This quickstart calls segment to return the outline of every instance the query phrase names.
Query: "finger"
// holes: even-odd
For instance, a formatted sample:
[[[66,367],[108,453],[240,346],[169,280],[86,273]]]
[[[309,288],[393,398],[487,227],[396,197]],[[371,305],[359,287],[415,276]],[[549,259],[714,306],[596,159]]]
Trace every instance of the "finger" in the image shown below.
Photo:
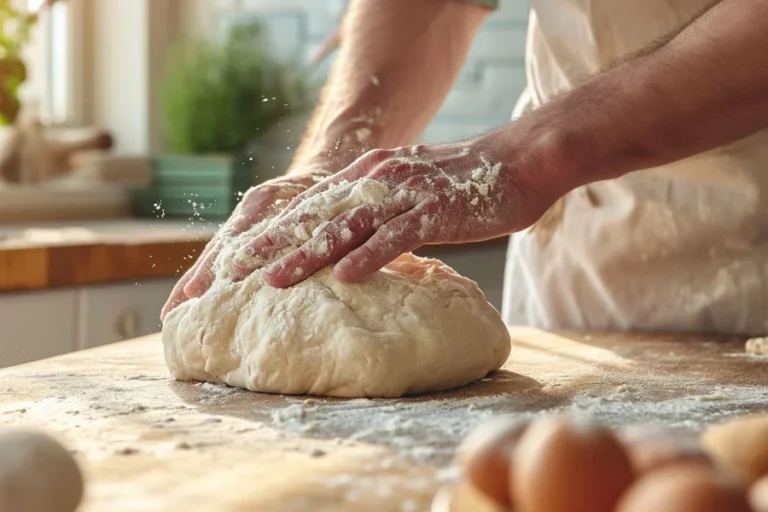
[[[236,273],[244,276],[276,259],[284,250],[300,246],[312,238],[323,225],[345,212],[349,207],[354,208],[349,202],[349,195],[353,185],[349,184],[327,192],[328,195],[311,197],[304,202],[301,209],[295,209],[281,217],[277,218],[269,224],[268,228],[239,250],[233,260]]]
[[[161,322],[164,322],[166,316],[174,309],[189,299],[189,297],[184,293],[184,288],[191,276],[185,274],[180,281],[176,283],[169,297],[161,310],[160,317]]]
[[[279,288],[291,286],[300,282],[330,264],[334,263],[362,244],[376,232],[376,227],[403,213],[403,205],[388,204],[390,205],[363,205],[338,216],[317,234],[298,249],[265,268],[262,276],[269,285]]]
[[[249,229],[272,210],[277,207],[286,205],[286,199],[275,199],[286,189],[280,189],[273,193],[257,193],[244,200],[227,223],[219,232],[206,248],[195,266],[195,271],[187,281],[183,292],[189,297],[200,297],[210,288],[215,278],[214,263],[220,252],[221,246],[224,240],[231,240]]]
[[[317,200],[320,195],[330,193],[331,189],[336,189],[340,197],[350,190],[354,182],[366,175],[375,167],[393,155],[392,150],[375,150],[366,154],[338,173],[325,179],[293,198],[288,205],[276,216],[268,229],[241,251],[235,262],[237,266],[251,271],[265,264],[264,253],[268,262],[270,254],[293,245],[298,245],[308,240],[310,234],[323,222],[330,220],[328,214],[313,213],[312,201]],[[298,205],[302,205],[301,211]]]
[[[281,214],[276,218],[280,218],[291,213],[298,205],[317,195],[321,194],[333,187],[337,186],[345,181],[350,182],[356,181],[366,175],[374,168],[386,160],[394,155],[394,150],[378,149],[369,152],[360,157],[348,166],[337,173],[324,179],[293,198],[293,199]]]
[[[184,291],[185,285],[191,280],[200,264],[202,256],[195,263],[180,279],[175,285],[168,299],[161,310],[160,318],[162,322],[171,311],[189,299],[189,297]]]
[[[422,233],[421,217],[411,210],[391,220],[383,226],[361,246],[350,253],[336,264],[334,268],[334,276],[341,281],[348,282],[357,282],[363,280],[395,259],[402,254],[413,251],[424,244],[425,234]]]
[[[284,250],[293,246],[301,246],[306,241],[312,238],[315,232],[327,219],[316,213],[297,213],[269,224],[269,228],[257,236],[237,252],[233,259],[236,276],[243,277],[274,260],[277,255]]]
[[[210,288],[215,278],[215,274],[213,270],[213,264],[219,251],[215,251],[205,257],[201,266],[197,269],[195,273],[185,286],[184,289],[185,294],[189,297],[200,297]]]
[[[232,216],[208,245],[190,270],[177,283],[161,312],[161,321],[173,309],[192,297],[200,297],[210,288],[215,278],[213,266],[220,251],[220,247],[223,240],[234,238],[250,228],[266,216],[274,214],[288,204],[288,200],[306,188],[312,179],[307,178],[307,185],[302,184],[282,183],[275,185],[268,183],[250,190],[236,208]]]

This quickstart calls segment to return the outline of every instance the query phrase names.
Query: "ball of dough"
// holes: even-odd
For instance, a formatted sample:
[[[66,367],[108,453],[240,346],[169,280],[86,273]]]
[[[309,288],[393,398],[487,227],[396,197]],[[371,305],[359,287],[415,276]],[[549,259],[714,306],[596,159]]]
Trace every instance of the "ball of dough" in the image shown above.
[[[83,479],[80,469],[72,456],[63,446],[53,439],[43,434],[27,431],[7,431],[0,434],[0,512],[72,512],[76,510],[83,496]]]
[[[768,414],[753,416],[748,416],[711,426],[701,434],[701,444],[704,449],[716,463],[734,472],[747,484],[755,481],[763,475],[768,474]]]
[[[466,438],[458,450],[458,458],[463,467],[467,477],[473,486],[487,497],[500,505],[509,506],[512,501],[510,490],[512,456],[517,443],[528,426],[528,421],[524,420],[508,418],[499,418],[482,425]]]
[[[701,465],[685,465],[668,466],[646,474],[633,485],[622,498],[615,512],[751,512],[748,504],[742,488],[731,481],[721,477],[712,468]]]
[[[558,417],[552,417],[533,423],[525,432],[519,442],[513,456],[513,494],[518,508],[526,512],[612,512],[621,495],[632,483],[634,476],[632,465],[622,446],[610,430],[584,420],[575,420]]]
[[[283,290],[266,285],[259,269],[239,283],[232,279],[232,256],[270,224],[268,219],[240,236],[223,240],[222,249],[214,266],[216,278],[212,286],[201,298],[191,298],[166,316],[162,334],[166,363],[176,379],[218,382],[259,392],[357,397],[391,397],[449,389],[470,383],[501,367],[510,353],[510,336],[498,312],[489,304],[475,282],[461,276],[439,261],[405,254],[361,283],[343,283],[335,279],[329,266],[306,280]],[[312,211],[328,218],[365,203],[369,198],[388,193],[381,183],[361,180],[335,191],[331,199],[320,196]],[[310,237],[316,226],[296,226],[297,236]]]

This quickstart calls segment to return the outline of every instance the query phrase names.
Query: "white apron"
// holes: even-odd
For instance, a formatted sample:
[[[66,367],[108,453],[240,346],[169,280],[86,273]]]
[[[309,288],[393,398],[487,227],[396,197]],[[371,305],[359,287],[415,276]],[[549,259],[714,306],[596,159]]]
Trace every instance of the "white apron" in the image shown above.
[[[535,227],[511,237],[506,267],[503,315],[509,324],[568,329],[712,332],[756,335],[768,333],[768,131],[736,143],[680,162],[576,189],[553,207]],[[528,86],[515,115],[579,84],[616,59],[639,50],[681,27],[709,6],[712,0],[532,0],[527,59]]]

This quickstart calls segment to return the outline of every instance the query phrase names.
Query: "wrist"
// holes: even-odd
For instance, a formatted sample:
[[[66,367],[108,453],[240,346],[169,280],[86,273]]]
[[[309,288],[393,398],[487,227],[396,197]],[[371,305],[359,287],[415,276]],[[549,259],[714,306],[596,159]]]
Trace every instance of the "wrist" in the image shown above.
[[[311,170],[321,170],[330,174],[338,173],[374,147],[359,141],[370,133],[369,129],[360,128],[344,136],[332,139],[328,138],[326,142],[319,144],[314,144],[301,155],[296,155],[286,174],[302,173]]]
[[[498,159],[508,165],[511,170],[511,178],[520,190],[537,196],[546,202],[553,202],[570,191],[591,182],[612,177],[601,175],[600,171],[593,164],[597,149],[585,130],[579,129],[576,124],[568,125],[562,122],[562,116],[558,108],[552,117],[543,107],[481,137],[477,142],[488,147],[491,153],[498,155]]]
[[[333,173],[338,173],[370,150],[378,148],[387,141],[381,140],[382,131],[382,108],[369,106],[364,108],[360,107],[348,108],[318,120],[318,124],[311,138],[305,141],[291,168],[299,169],[307,165],[320,166]]]

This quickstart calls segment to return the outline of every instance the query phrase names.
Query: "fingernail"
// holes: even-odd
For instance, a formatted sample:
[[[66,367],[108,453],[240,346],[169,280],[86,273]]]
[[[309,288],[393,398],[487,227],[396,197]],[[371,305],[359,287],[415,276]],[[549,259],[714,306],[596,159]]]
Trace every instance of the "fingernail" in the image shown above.
[[[261,269],[263,272],[271,276],[275,276],[279,274],[282,267],[282,266],[279,261]]]
[[[353,266],[352,262],[348,259],[347,260],[346,258],[341,260],[335,265],[335,269],[342,271],[346,271],[351,269]]]

